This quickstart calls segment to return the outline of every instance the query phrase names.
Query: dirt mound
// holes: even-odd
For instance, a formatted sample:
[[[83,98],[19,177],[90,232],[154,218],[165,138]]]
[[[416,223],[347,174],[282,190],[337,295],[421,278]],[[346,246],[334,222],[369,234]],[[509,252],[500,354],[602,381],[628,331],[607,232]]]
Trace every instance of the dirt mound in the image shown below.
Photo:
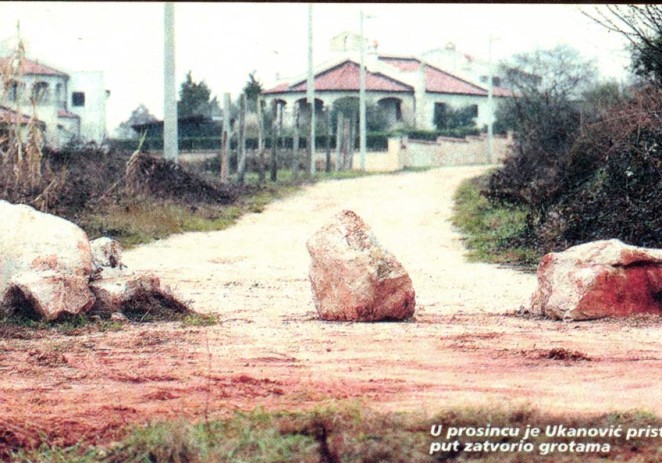
[[[185,170],[173,162],[151,156],[145,153],[135,153],[127,163],[126,178],[126,185],[129,190],[161,198],[181,201],[229,204],[235,201],[239,194],[239,190],[235,187],[227,185],[213,185]]]

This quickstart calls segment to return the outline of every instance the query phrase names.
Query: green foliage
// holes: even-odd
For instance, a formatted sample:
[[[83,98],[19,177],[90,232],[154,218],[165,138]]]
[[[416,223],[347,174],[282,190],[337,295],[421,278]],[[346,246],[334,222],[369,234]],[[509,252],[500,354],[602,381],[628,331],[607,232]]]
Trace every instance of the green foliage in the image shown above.
[[[251,112],[255,112],[257,105],[257,97],[261,94],[263,90],[263,86],[261,82],[255,77],[255,72],[249,73],[249,78],[247,82],[244,87],[243,92],[246,96],[247,102],[247,110]]]
[[[480,130],[474,126],[467,126],[465,127],[458,127],[453,129],[435,130],[400,130],[393,132],[393,135],[400,136],[407,136],[410,140],[432,141],[436,141],[438,137],[464,138],[467,136],[476,136],[480,134]]]
[[[360,102],[358,98],[352,97],[338,99],[333,105],[331,119],[335,127],[337,119],[339,113],[343,114],[345,119],[355,120],[355,132],[358,136],[359,124],[359,116]],[[389,129],[389,120],[383,109],[377,104],[368,102],[366,105],[366,130],[369,132],[380,132]]]
[[[120,137],[123,138],[136,139],[138,134],[136,132],[133,128],[134,125],[139,125],[153,122],[157,120],[155,116],[151,114],[149,110],[144,104],[140,104],[137,108],[133,110],[129,118],[119,125]]]
[[[543,217],[537,231],[540,241],[548,248],[562,247],[596,239],[617,238],[634,245],[652,247],[662,247],[662,217],[659,213],[662,208],[662,149],[662,132],[658,120],[662,107],[662,93],[659,89],[652,87],[636,93],[630,101],[613,107],[583,131],[569,157],[563,184],[564,193]]]
[[[603,454],[554,453],[544,456],[539,453],[482,452],[470,453],[443,451],[430,455],[430,443],[446,439],[431,436],[431,425],[452,425],[456,427],[483,428],[488,424],[494,428],[518,428],[522,434],[528,424],[544,430],[548,426],[562,425],[566,428],[607,429],[611,426],[627,429],[657,429],[662,423],[659,417],[646,411],[612,412],[596,416],[576,417],[551,416],[528,406],[512,407],[459,407],[442,409],[430,416],[417,413],[379,413],[358,405],[343,404],[301,412],[266,412],[259,409],[249,412],[236,412],[230,418],[193,424],[185,421],[161,422],[133,428],[125,439],[108,447],[87,447],[82,444],[67,448],[44,445],[35,450],[21,450],[14,453],[14,461],[90,463],[150,462],[154,463],[179,462],[209,463],[213,462],[262,463],[292,462],[313,463],[334,461],[348,463],[388,462],[425,463],[447,461],[516,462],[545,462],[562,460],[569,463],[591,463],[605,461]],[[658,461],[658,443],[652,438],[605,438],[600,440],[611,445],[609,461],[629,461],[635,463]],[[574,437],[546,437],[530,438],[536,444],[547,442],[569,443]],[[499,438],[499,442],[518,444],[520,436]]]
[[[460,108],[453,108],[443,104],[435,105],[434,118],[434,124],[438,130],[450,130],[462,128],[475,128],[475,118],[477,117],[478,113],[477,105],[471,105]]]
[[[211,99],[211,91],[204,81],[198,82],[194,82],[192,78],[191,71],[189,71],[184,82],[181,85],[179,96],[179,100],[177,104],[178,118],[200,115],[211,117],[212,110],[218,110],[218,102],[216,98]]]
[[[462,233],[465,245],[469,250],[469,260],[522,265],[529,269],[533,269],[540,256],[536,250],[528,244],[527,210],[520,206],[510,206],[502,205],[491,202],[481,194],[481,190],[486,186],[488,179],[487,175],[465,181],[460,186],[456,192],[454,198],[455,203],[452,222]]]

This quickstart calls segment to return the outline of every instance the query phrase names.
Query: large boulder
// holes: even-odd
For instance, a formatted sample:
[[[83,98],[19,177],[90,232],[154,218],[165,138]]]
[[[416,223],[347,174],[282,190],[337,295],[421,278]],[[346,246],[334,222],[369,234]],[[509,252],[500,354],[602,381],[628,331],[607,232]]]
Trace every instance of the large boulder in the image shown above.
[[[42,213],[27,205],[16,205],[0,200],[0,290],[0,302],[4,307],[32,310],[36,316],[52,321],[64,314],[73,315],[86,312],[95,303],[95,298],[88,286],[93,267],[90,245],[86,233],[76,225],[66,220],[46,213]]]
[[[321,318],[327,320],[360,321],[401,320],[413,316],[415,308],[415,294],[410,277],[398,260],[378,243],[369,226],[354,212],[345,210],[335,216],[333,220],[314,234],[306,244],[312,260],[309,275],[312,287],[316,308]]]
[[[565,320],[587,320],[613,316],[617,317],[647,313],[662,314],[662,249],[649,249],[627,245],[618,240],[612,239],[587,243],[570,248],[564,252],[547,254],[540,263],[538,269],[538,287],[531,299],[532,312],[553,318]]]

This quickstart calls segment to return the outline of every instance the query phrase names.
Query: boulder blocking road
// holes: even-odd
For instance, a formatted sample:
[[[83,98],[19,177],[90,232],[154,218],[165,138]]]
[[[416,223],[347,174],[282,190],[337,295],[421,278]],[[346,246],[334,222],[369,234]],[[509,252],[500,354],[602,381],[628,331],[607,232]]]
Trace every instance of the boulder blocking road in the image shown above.
[[[662,414],[662,396],[658,372],[662,364],[662,326],[657,317],[575,323],[519,317],[514,313],[528,302],[537,285],[535,275],[466,261],[461,239],[450,223],[452,195],[461,181],[484,172],[486,167],[460,167],[319,183],[286,199],[270,204],[263,213],[244,216],[235,226],[220,232],[182,234],[125,252],[124,260],[131,269],[153,271],[197,311],[219,314],[221,323],[210,327],[187,327],[177,323],[130,325],[119,331],[68,336],[51,334],[24,339],[0,338],[0,416],[13,425],[46,428],[69,443],[88,435],[111,439],[115,431],[128,423],[183,417],[198,419],[261,406],[267,409],[293,410],[312,407],[330,400],[359,400],[366,407],[428,413],[454,405],[531,405],[544,411],[594,414],[641,407]],[[373,323],[326,322],[317,318],[308,275],[310,260],[305,243],[316,231],[343,208],[353,210],[369,224],[379,241],[401,262],[413,281],[417,306],[412,321]]]

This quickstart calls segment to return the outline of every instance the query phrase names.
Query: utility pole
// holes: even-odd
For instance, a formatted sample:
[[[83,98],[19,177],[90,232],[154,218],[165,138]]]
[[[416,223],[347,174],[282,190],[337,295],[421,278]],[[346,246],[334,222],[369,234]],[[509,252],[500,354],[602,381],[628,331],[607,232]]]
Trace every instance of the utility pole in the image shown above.
[[[166,2],[164,5],[164,129],[163,133],[164,141],[164,158],[178,163],[178,137],[177,114],[176,82],[175,75],[175,45],[174,2]]]
[[[311,176],[315,174],[315,105],[314,79],[313,58],[313,6],[311,2],[309,5],[308,18],[308,67],[307,90],[307,98],[310,112],[310,139],[309,143],[310,159],[309,173]]]
[[[366,156],[366,79],[364,33],[364,14],[362,9],[360,12],[360,82],[359,101],[360,105],[359,112],[359,129],[360,163],[360,170],[365,172]]]

